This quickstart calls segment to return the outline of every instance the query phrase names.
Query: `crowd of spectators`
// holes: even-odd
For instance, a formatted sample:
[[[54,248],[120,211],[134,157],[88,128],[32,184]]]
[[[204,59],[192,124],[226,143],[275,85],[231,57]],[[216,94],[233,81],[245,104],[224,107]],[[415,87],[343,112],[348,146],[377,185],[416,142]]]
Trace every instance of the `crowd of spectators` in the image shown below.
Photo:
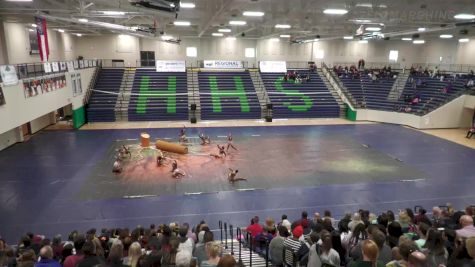
[[[329,211],[325,211],[323,216],[316,212],[311,219],[305,210],[300,218],[291,223],[285,214],[277,224],[272,218],[267,218],[264,225],[259,224],[258,216],[253,217],[247,231],[253,238],[251,242],[257,253],[265,254],[263,243],[269,246],[269,257],[274,266],[282,266],[291,265],[296,261],[302,266],[341,266],[362,267],[366,266],[377,267],[383,266],[392,267],[404,266],[419,267],[458,267],[475,266],[475,229],[473,221],[475,213],[474,207],[469,207],[464,211],[455,211],[450,205],[445,207],[434,207],[430,217],[425,209],[419,208],[415,214],[411,209],[400,210],[397,217],[391,210],[377,215],[365,210],[360,210],[353,214],[347,214],[337,223]]]
[[[351,67],[345,66],[334,66],[333,71],[338,77],[343,78],[360,79],[364,75],[368,76],[373,82],[383,79],[395,79],[399,73],[393,71],[389,65],[388,67],[384,66],[384,67],[379,69],[375,68],[371,69],[358,68],[354,65],[349,66]]]
[[[211,267],[235,267],[237,264],[233,256],[223,254],[221,243],[214,240],[214,235],[203,221],[199,223],[193,231],[186,223],[181,225],[174,223],[158,226],[152,225],[148,228],[138,227],[131,231],[127,229],[103,229],[99,232],[92,228],[85,235],[73,230],[66,241],[62,241],[60,236],[56,236],[51,240],[43,236],[29,233],[22,237],[16,246],[8,246],[4,240],[0,238],[0,267],[126,267],[152,267],[169,266],[186,267],[190,266]]]
[[[471,206],[462,211],[457,211],[448,205],[443,207],[434,207],[430,216],[424,208],[420,207],[414,212],[410,209],[400,210],[397,216],[390,210],[377,215],[367,210],[360,210],[353,214],[347,214],[338,221],[333,218],[330,211],[325,211],[323,216],[315,212],[311,218],[305,210],[299,219],[292,221],[284,214],[278,222],[269,217],[261,224],[258,216],[253,217],[250,224],[237,239],[245,241],[258,253],[264,255],[268,252],[268,257],[274,266],[282,266],[296,262],[301,266],[316,267],[324,266],[377,267],[383,266],[390,267],[468,267],[475,266],[475,231],[474,222],[475,208]],[[147,228],[139,226],[131,231],[127,229],[103,229],[98,233],[94,228],[83,234],[73,230],[64,242],[59,235],[51,239],[29,232],[14,246],[10,246],[0,238],[0,266],[15,267],[150,267],[170,266],[229,267],[241,266],[234,257],[225,253],[220,242],[214,240],[214,234],[204,222],[200,222],[193,230],[188,224],[152,225]]]

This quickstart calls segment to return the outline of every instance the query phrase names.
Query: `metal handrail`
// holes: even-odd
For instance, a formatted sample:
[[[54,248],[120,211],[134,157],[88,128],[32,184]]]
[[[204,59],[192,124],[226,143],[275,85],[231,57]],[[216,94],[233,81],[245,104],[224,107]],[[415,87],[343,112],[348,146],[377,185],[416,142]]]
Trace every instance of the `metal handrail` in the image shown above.
[[[93,90],[92,89],[95,85],[97,81],[99,74],[101,70],[101,68],[100,66],[96,66],[96,68],[94,72],[93,76],[90,82],[87,90],[86,93],[84,100],[83,99],[84,104],[88,104],[90,100],[91,95]]]

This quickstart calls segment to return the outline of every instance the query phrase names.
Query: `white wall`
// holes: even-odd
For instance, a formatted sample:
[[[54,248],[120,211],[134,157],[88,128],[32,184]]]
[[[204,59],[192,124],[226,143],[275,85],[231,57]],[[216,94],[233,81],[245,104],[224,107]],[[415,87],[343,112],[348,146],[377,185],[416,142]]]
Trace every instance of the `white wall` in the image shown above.
[[[48,126],[52,124],[54,124],[54,114],[55,113],[51,112],[47,114],[35,119],[30,122],[30,127],[32,135],[33,134]]]
[[[389,123],[404,125],[419,129],[453,128],[466,128],[471,126],[475,107],[475,96],[462,95],[456,99],[429,113],[421,117],[412,114],[382,111],[362,109],[357,109],[357,121],[371,121]]]
[[[0,135],[0,151],[18,142],[21,142],[23,138],[22,135],[21,128],[19,127],[17,127]]]
[[[66,88],[25,99],[24,94],[22,82],[14,86],[3,87],[3,91],[5,96],[6,104],[0,107],[0,133],[3,133],[26,123],[34,120],[60,108],[69,104],[73,104],[73,108],[76,109],[82,105],[84,94],[74,97],[72,90],[70,73],[66,73],[67,84]],[[93,73],[94,68],[89,68],[77,71],[81,73],[83,92],[85,92]],[[38,124],[40,128],[45,122],[42,120]]]
[[[391,40],[371,41],[367,44],[361,44],[356,41],[335,40],[301,44],[292,44],[283,40],[276,42],[266,39],[259,40],[238,38],[235,42],[222,38],[183,38],[180,45],[168,43],[153,39],[131,37],[121,38],[117,35],[110,34],[98,37],[94,36],[73,37],[76,45],[74,54],[92,58],[123,59],[132,64],[140,59],[139,51],[155,51],[156,59],[174,59],[192,61],[208,59],[240,60],[247,61],[251,64],[261,60],[310,61],[308,60],[320,61],[315,59],[316,51],[323,50],[325,55],[323,61],[330,65],[337,62],[356,62],[363,57],[368,62],[388,62],[389,50],[399,50],[398,62],[403,66],[409,67],[414,63],[453,64],[475,64],[475,40],[468,43],[459,44],[456,39],[448,40],[427,40],[427,44],[415,45],[410,42]],[[186,58],[186,47],[197,47],[199,55],[195,58]],[[245,48],[256,48],[256,58],[245,58],[244,52]],[[120,49],[120,47],[127,47],[127,49]]]

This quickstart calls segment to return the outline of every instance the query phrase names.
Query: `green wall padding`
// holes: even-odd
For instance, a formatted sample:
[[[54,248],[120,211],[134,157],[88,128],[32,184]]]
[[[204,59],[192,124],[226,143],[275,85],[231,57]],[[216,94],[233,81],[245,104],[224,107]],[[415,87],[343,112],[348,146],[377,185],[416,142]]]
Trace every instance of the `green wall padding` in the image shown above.
[[[357,116],[357,112],[356,110],[352,110],[347,104],[345,104],[347,108],[346,114],[346,118],[351,121],[356,121]]]
[[[81,107],[75,110],[73,110],[73,126],[75,129],[79,129],[80,127],[86,123],[85,109],[84,106]]]

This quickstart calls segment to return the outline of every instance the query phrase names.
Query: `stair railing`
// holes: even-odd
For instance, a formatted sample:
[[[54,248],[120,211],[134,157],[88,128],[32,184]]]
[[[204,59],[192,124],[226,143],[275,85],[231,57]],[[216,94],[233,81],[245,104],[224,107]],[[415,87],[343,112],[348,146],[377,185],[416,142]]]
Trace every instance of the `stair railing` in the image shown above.
[[[238,227],[237,226],[236,231],[237,238],[239,245],[238,262],[238,263],[242,263],[242,232],[240,227]]]
[[[100,72],[102,68],[101,66],[97,66],[94,71],[94,73],[89,83],[84,100],[83,101],[84,104],[88,104],[90,100],[91,94],[92,96],[93,87],[95,87],[96,82],[98,78]]]
[[[231,255],[234,255],[234,237],[233,226],[231,223],[229,226],[231,241]]]

